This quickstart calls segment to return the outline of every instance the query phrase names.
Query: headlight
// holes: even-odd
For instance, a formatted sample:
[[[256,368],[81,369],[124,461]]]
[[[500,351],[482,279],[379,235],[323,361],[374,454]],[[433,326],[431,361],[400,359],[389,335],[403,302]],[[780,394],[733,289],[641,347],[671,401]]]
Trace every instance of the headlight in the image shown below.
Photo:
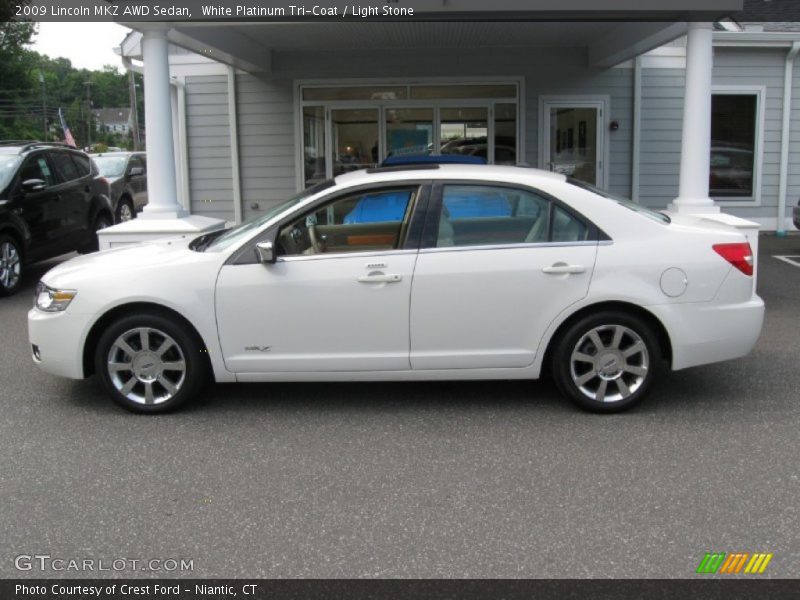
[[[51,312],[57,312],[64,311],[75,297],[77,292],[73,290],[58,290],[49,287],[42,282],[39,282],[36,287],[35,300],[35,306],[42,311]]]

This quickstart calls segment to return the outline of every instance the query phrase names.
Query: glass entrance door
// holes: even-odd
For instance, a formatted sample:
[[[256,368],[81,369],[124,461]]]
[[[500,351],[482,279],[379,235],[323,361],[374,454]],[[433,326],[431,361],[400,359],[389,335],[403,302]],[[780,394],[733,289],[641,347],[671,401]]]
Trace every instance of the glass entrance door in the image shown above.
[[[600,187],[605,185],[602,160],[604,144],[603,137],[602,116],[603,102],[546,102],[544,107],[545,117],[545,165],[549,170],[563,174]]]
[[[457,154],[481,157],[488,162],[488,152],[489,148],[488,139],[488,107],[484,106],[454,108],[444,107],[440,108],[440,154]]]

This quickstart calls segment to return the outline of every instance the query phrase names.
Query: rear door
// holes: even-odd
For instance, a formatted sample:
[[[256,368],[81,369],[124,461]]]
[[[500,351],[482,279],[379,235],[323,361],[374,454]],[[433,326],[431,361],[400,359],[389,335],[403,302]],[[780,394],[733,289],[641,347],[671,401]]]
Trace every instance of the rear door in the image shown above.
[[[415,269],[410,311],[411,363],[413,369],[500,368],[519,368],[532,364],[543,332],[560,312],[587,295],[597,249],[596,229],[559,202],[532,189],[487,183],[444,183],[434,187],[424,238]]]
[[[61,207],[65,240],[68,245],[68,250],[74,250],[85,242],[90,227],[89,218],[89,209],[91,204],[92,192],[91,169],[87,159],[86,165],[80,163],[67,151],[49,151],[49,157],[55,169],[60,181],[57,188],[61,198]]]

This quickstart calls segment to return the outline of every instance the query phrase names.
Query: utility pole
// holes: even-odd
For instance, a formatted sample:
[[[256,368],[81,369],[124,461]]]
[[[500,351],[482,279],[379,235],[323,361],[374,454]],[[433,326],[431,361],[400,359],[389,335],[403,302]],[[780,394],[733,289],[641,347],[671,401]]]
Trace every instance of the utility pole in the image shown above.
[[[44,136],[42,141],[46,142],[48,137],[47,118],[46,100],[45,87],[45,81],[43,72],[40,68],[39,73],[39,80],[41,84],[42,94],[42,107],[43,129]]]
[[[92,116],[91,93],[91,89],[92,81],[85,81],[84,84],[86,87],[86,101],[87,109],[86,132],[86,145],[89,151],[91,151],[91,128]]]
[[[136,85],[134,75],[134,73],[131,69],[128,73],[129,77],[129,87],[130,105],[132,113],[132,132],[134,151],[137,151],[141,149],[141,145],[139,129],[138,110],[136,90]]]

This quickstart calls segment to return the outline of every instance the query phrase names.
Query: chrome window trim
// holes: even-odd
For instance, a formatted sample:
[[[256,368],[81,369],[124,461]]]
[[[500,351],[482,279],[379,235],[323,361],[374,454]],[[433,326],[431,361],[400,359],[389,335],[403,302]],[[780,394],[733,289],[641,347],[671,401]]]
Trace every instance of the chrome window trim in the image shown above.
[[[276,259],[276,263],[285,262],[294,262],[314,260],[319,260],[343,258],[354,257],[362,257],[366,258],[380,256],[388,256],[414,254],[418,253],[418,249],[393,249],[391,250],[380,250],[360,252],[356,251],[352,252],[340,252],[327,254],[305,255],[299,255],[281,256]]]
[[[595,240],[588,240],[586,241],[564,242],[515,243],[507,244],[483,245],[455,246],[428,248],[421,249],[419,253],[429,253],[452,252],[479,250],[503,250],[508,249],[531,248],[563,247],[582,246],[597,246],[601,244],[607,245],[612,242],[599,242]]]

